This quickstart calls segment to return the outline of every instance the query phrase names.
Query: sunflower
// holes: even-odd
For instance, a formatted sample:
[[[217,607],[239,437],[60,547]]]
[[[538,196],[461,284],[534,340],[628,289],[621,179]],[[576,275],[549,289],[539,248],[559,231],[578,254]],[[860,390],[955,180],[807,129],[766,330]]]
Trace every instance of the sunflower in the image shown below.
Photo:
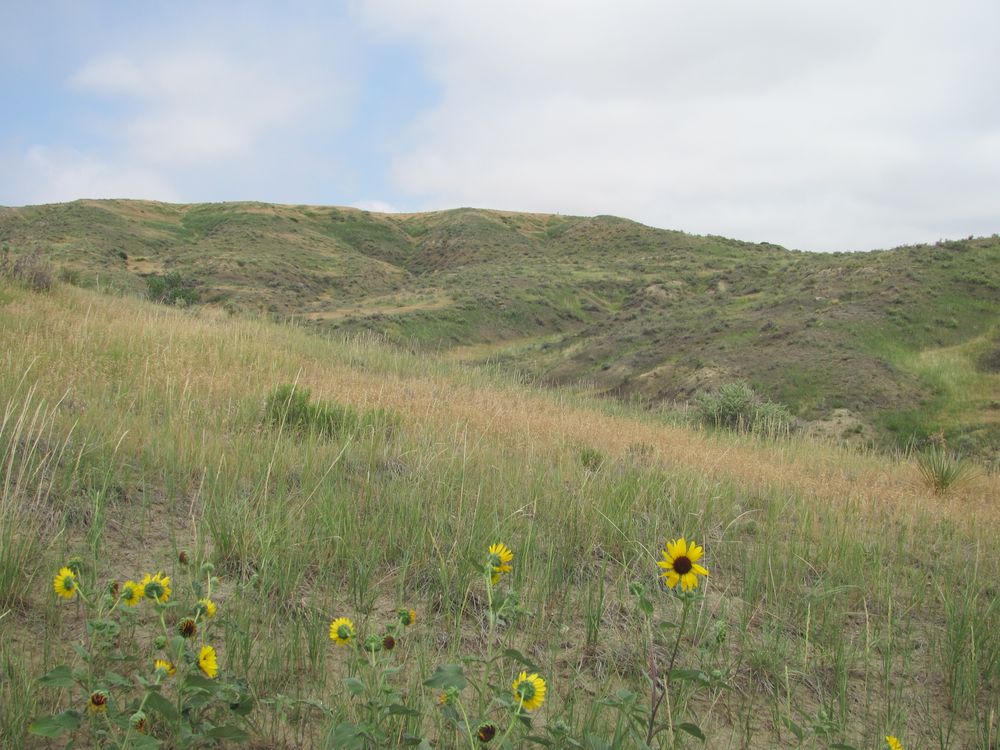
[[[215,649],[208,645],[203,645],[199,654],[198,663],[200,668],[205,675],[210,678],[215,678],[218,672],[218,668]]]
[[[486,723],[479,726],[477,732],[477,738],[479,742],[485,744],[490,742],[495,736],[498,728],[492,723]]]
[[[398,616],[401,624],[405,626],[409,626],[414,624],[417,616],[415,610],[403,608],[397,611]]]
[[[697,575],[708,576],[710,571],[696,563],[704,554],[703,548],[697,545],[693,541],[689,544],[682,537],[675,541],[667,543],[666,548],[662,551],[663,559],[656,564],[664,570],[660,575],[665,579],[668,587],[673,588],[680,582],[683,591],[690,591],[697,587],[698,583]]]
[[[109,694],[105,691],[99,690],[91,693],[88,702],[88,708],[93,713],[106,713],[108,706]]]
[[[173,676],[176,672],[176,668],[173,663],[167,660],[157,659],[154,663],[154,668],[157,672],[162,670],[165,676]]]
[[[898,738],[894,736],[886,736],[886,741],[890,749],[891,750],[904,750],[903,746]]]
[[[206,617],[207,618],[212,618],[216,615],[217,607],[215,603],[210,598],[203,598],[198,601],[195,608],[197,613]]]
[[[121,592],[122,601],[129,607],[135,607],[145,596],[143,587],[133,581],[129,580],[122,585]]]
[[[489,547],[488,567],[491,572],[491,583],[496,584],[501,575],[512,571],[512,567],[510,564],[513,559],[513,552],[503,543],[498,542]]]
[[[532,711],[538,708],[544,703],[546,691],[546,682],[536,673],[529,674],[522,671],[514,682],[512,687],[515,698],[525,710]]]
[[[383,638],[381,643],[384,650],[389,651],[393,650],[396,645],[396,641],[392,635],[387,634]]]
[[[190,617],[186,617],[179,621],[177,626],[178,632],[184,639],[192,639],[197,633],[198,628],[195,619]]]
[[[329,637],[338,645],[346,645],[354,639],[356,634],[352,620],[345,617],[340,617],[331,622],[329,630]]]
[[[69,567],[62,567],[52,581],[55,593],[59,596],[66,599],[71,599],[77,594],[78,584],[76,575]]]
[[[171,578],[159,572],[154,575],[146,574],[140,584],[143,590],[144,596],[159,603],[165,603],[169,600],[172,590],[170,586]]]

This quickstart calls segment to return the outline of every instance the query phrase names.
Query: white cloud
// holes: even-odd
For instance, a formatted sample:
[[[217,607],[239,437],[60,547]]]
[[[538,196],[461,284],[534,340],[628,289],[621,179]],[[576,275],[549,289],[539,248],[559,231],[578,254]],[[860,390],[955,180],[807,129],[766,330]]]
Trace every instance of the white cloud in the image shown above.
[[[238,9],[197,3],[172,21],[145,7],[125,14],[120,27],[74,32],[58,18],[45,16],[72,43],[63,45],[51,66],[63,74],[64,88],[41,88],[36,98],[38,111],[30,113],[43,127],[20,126],[0,142],[5,155],[0,167],[0,199],[16,203],[114,195],[199,200],[303,200],[318,190],[350,181],[334,149],[338,138],[355,114],[360,78],[357,47],[350,30],[321,4],[305,4],[294,14],[262,6],[241,4]],[[26,81],[36,71],[25,70]]]
[[[389,203],[379,200],[362,200],[352,204],[353,207],[361,210],[379,213],[401,213],[400,209]]]
[[[291,70],[277,70],[268,64],[238,59],[213,50],[185,49],[149,57],[139,61],[117,55],[98,58],[87,64],[73,76],[73,84],[81,90],[114,97],[123,97],[135,106],[134,112],[106,125],[108,132],[128,150],[130,160],[158,164],[204,166],[215,162],[247,157],[260,137],[270,130],[291,125],[308,112],[315,99],[305,84],[308,80]]]
[[[154,171],[109,163],[91,155],[74,150],[34,146],[21,155],[11,154],[4,161],[6,166],[0,170],[1,182],[17,194],[19,203],[32,204],[75,200],[82,197],[97,198],[139,198],[167,201],[177,201],[178,197],[168,182]]]
[[[1000,111],[991,94],[1000,88],[1000,51],[993,38],[1000,23],[1000,6],[989,0],[964,0],[945,6],[930,2],[838,3],[720,0],[710,3],[653,0],[617,3],[577,2],[480,4],[443,0],[370,0],[362,7],[367,24],[387,37],[420,43],[444,95],[420,120],[394,158],[394,177],[401,190],[437,206],[472,205],[570,213],[615,213],[661,226],[775,242],[808,249],[858,249],[1000,229],[1000,166],[996,146],[1000,131]]]

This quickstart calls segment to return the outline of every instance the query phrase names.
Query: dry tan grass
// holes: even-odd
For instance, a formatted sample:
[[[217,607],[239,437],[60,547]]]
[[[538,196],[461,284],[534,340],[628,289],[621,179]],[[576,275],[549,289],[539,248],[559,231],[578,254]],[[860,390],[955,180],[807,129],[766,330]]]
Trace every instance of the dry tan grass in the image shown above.
[[[590,446],[612,455],[623,455],[631,445],[651,445],[656,458],[667,465],[715,479],[733,481],[750,491],[794,493],[818,503],[835,503],[881,515],[888,509],[900,514],[921,513],[977,524],[995,525],[1000,517],[1000,477],[981,475],[943,500],[924,485],[913,462],[857,452],[805,438],[774,443],[613,415],[557,393],[491,383],[472,371],[452,366],[428,366],[417,360],[402,362],[399,373],[371,371],[359,358],[385,355],[360,341],[349,346],[357,356],[337,356],[303,332],[224,316],[218,312],[184,313],[125,299],[102,303],[99,315],[91,309],[96,299],[81,290],[64,288],[52,297],[12,303],[16,313],[38,325],[20,347],[41,353],[55,341],[107,340],[106,348],[151,351],[143,376],[155,380],[183,378],[182,390],[216,402],[238,399],[250,393],[263,394],[278,383],[295,380],[312,389],[315,396],[354,404],[386,406],[415,422],[449,430],[461,424],[474,436],[488,436],[514,447]],[[62,352],[47,363],[41,377],[64,383],[65,374],[57,369],[87,360],[84,352]],[[62,329],[62,336],[53,336],[53,328]],[[108,366],[95,360],[93,367]],[[93,374],[114,377],[110,372]]]

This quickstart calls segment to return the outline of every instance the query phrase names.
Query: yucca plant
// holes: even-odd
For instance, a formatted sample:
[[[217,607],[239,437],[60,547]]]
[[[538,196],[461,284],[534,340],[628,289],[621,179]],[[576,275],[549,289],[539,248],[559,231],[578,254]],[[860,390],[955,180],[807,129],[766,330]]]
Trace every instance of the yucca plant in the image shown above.
[[[968,460],[949,451],[944,446],[934,446],[917,455],[917,463],[920,473],[926,484],[939,494],[945,493],[951,488],[969,480],[976,474],[976,466]]]

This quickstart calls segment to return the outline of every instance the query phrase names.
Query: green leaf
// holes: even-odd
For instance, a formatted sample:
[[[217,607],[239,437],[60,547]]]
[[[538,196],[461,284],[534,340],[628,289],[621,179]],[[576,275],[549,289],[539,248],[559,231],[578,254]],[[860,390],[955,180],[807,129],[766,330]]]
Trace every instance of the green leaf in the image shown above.
[[[162,745],[161,741],[148,735],[139,734],[133,733],[129,743],[129,750],[154,750]]]
[[[129,687],[133,684],[129,679],[113,671],[106,671],[104,677],[110,684],[125,687]]]
[[[466,687],[467,681],[464,675],[463,666],[459,664],[447,664],[438,667],[433,675],[422,683],[428,687],[442,689],[453,688],[460,691]]]
[[[792,720],[784,717],[782,720],[785,725],[796,737],[801,742],[804,737],[804,730]]]
[[[212,693],[217,686],[217,683],[211,679],[196,673],[188,673],[184,678],[184,685],[185,689],[190,688],[203,690]]]
[[[205,732],[204,736],[209,738],[231,740],[238,742],[248,741],[249,735],[242,729],[233,725],[221,725],[223,726],[213,727]]]
[[[75,684],[70,667],[64,665],[60,665],[49,672],[38,680],[38,685],[45,687],[57,687],[66,688],[73,687]]]
[[[388,715],[407,716],[419,716],[420,712],[398,703],[394,703],[388,707]]]
[[[688,722],[678,724],[677,728],[695,737],[703,742],[706,742],[706,737],[698,725]]]
[[[350,692],[354,695],[359,695],[363,694],[365,690],[365,686],[363,682],[356,678],[350,677],[345,679],[345,684]]]
[[[58,714],[44,717],[29,725],[28,733],[51,738],[57,737],[68,731],[75,731],[81,725],[81,715],[76,711],[68,710]]]
[[[552,742],[547,738],[535,735],[529,735],[524,738],[525,741],[544,746],[551,746]]]
[[[503,651],[503,655],[523,665],[533,672],[539,672],[537,665],[519,651],[512,648],[508,648]]]
[[[146,697],[146,706],[160,714],[169,721],[176,721],[178,717],[177,711],[174,705],[158,692],[153,691],[149,691]]]

